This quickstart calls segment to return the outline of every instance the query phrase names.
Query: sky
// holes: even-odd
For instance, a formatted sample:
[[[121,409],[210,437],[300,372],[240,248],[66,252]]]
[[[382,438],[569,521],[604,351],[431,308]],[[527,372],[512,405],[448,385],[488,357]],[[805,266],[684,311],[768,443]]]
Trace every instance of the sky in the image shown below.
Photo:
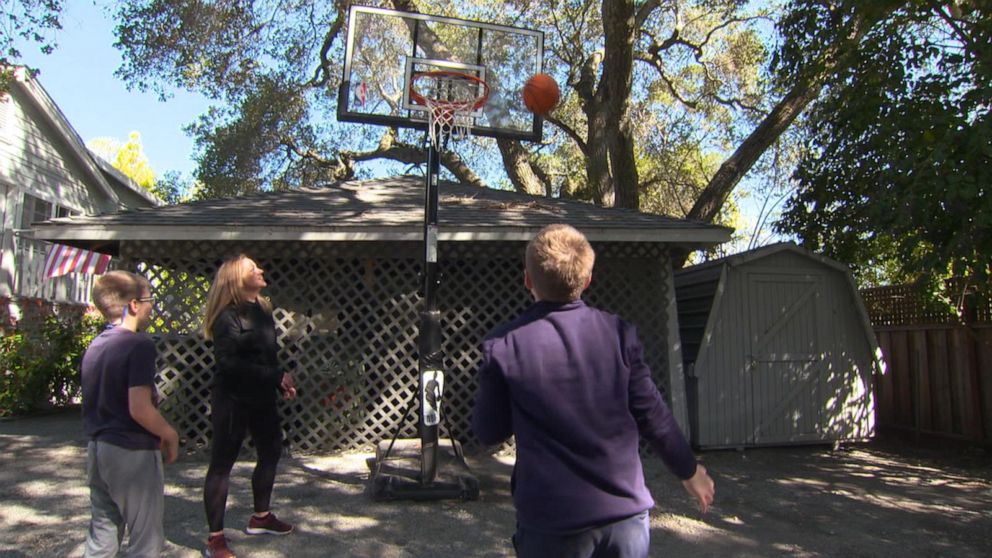
[[[62,17],[63,29],[54,35],[58,45],[52,54],[42,55],[37,44],[24,42],[17,44],[22,54],[20,62],[40,71],[37,79],[85,143],[97,137],[110,137],[124,143],[132,131],[140,133],[143,149],[157,177],[168,171],[178,171],[189,176],[195,165],[191,158],[194,142],[182,129],[205,111],[209,104],[204,97],[176,90],[172,99],[162,102],[154,92],[128,91],[124,82],[113,75],[121,62],[121,55],[114,47],[113,24],[103,11],[88,0],[66,2]]]

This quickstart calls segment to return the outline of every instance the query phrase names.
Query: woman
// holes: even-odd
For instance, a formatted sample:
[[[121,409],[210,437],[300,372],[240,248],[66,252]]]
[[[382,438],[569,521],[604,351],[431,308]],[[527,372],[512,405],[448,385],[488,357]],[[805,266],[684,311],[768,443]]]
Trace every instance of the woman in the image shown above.
[[[270,501],[282,444],[282,435],[277,405],[277,390],[287,399],[295,398],[296,392],[292,376],[281,369],[278,363],[275,325],[270,302],[259,293],[266,285],[262,271],[251,258],[241,255],[224,262],[218,270],[208,296],[203,325],[204,336],[214,342],[215,374],[213,383],[211,417],[213,432],[210,462],[204,486],[204,502],[210,532],[207,543],[207,557],[226,558],[235,556],[227,546],[223,532],[230,473],[240,451],[246,431],[250,432],[257,451],[257,460],[252,479],[254,510],[246,530],[248,534],[287,535],[293,530],[292,526],[279,520],[270,510]]]

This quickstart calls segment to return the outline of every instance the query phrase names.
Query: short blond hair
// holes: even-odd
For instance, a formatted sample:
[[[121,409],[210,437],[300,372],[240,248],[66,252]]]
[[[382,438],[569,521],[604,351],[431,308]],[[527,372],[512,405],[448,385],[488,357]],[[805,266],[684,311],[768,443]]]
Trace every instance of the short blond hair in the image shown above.
[[[117,270],[106,273],[96,280],[91,292],[91,297],[94,305],[106,320],[112,322],[122,318],[124,308],[131,300],[142,298],[145,292],[150,292],[150,283],[145,277],[128,271]]]
[[[579,299],[582,292],[590,280],[595,260],[595,253],[585,236],[575,228],[564,224],[556,224],[545,227],[529,242],[526,250],[525,265],[533,287],[541,299],[550,301],[565,302]]]

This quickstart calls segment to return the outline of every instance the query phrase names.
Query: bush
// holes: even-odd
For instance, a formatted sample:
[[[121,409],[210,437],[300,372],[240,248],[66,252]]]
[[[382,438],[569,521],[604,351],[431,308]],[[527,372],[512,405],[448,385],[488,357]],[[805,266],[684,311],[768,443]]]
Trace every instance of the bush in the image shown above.
[[[77,400],[80,394],[79,366],[86,348],[102,327],[102,320],[90,315],[62,317],[49,314],[34,332],[18,327],[0,339],[0,417],[30,413],[51,406],[66,406]]]

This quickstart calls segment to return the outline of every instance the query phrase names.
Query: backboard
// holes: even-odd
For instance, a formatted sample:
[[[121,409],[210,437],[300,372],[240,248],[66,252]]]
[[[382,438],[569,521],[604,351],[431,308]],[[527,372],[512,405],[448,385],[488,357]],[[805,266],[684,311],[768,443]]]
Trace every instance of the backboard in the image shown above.
[[[427,129],[427,113],[425,107],[410,102],[409,85],[413,74],[427,71],[450,70],[468,73],[485,81],[490,87],[489,101],[471,119],[470,131],[475,135],[535,141],[541,140],[543,119],[529,112],[522,102],[522,90],[527,78],[542,70],[544,36],[540,31],[453,18],[354,5],[350,7],[343,79],[339,90],[337,118],[343,121],[422,129]]]

